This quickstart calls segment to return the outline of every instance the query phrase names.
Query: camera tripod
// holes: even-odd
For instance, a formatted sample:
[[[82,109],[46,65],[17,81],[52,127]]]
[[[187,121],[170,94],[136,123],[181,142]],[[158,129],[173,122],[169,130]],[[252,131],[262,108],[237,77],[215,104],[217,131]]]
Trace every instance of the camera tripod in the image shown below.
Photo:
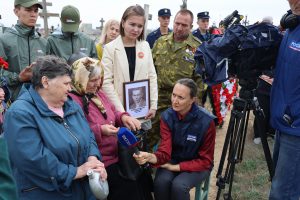
[[[254,91],[246,91],[249,93],[245,99],[241,98],[235,98],[233,104],[233,109],[232,109],[229,123],[225,139],[220,162],[216,177],[217,177],[216,185],[218,186],[218,190],[216,200],[220,198],[222,189],[225,189],[225,185],[229,183],[229,187],[228,192],[223,194],[224,200],[232,200],[231,194],[235,168],[236,164],[242,162],[243,158],[243,154],[244,148],[248,125],[250,111],[252,110],[257,118],[258,116],[259,128],[259,135],[260,135],[265,157],[267,164],[270,177],[271,180],[274,174],[273,162],[267,140],[266,130],[265,130],[261,123],[263,123],[264,115],[263,111],[260,107],[257,99],[254,95]],[[224,164],[227,153],[228,153],[226,170],[223,177],[222,175]]]

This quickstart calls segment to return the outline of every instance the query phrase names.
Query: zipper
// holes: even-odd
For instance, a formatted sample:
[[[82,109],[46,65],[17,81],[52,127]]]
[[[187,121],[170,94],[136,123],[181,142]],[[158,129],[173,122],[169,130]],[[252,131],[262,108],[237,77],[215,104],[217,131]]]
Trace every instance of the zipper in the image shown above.
[[[77,156],[77,164],[79,168],[80,164],[80,143],[78,138],[73,134],[68,125],[65,121],[66,120],[63,120],[63,124],[64,126],[67,130],[71,136],[72,137],[74,138],[77,143],[78,147]]]
[[[64,126],[67,130],[71,136],[72,137],[76,140],[78,146],[77,157],[77,165],[79,168],[80,164],[80,143],[78,138],[73,134],[68,125],[63,118],[63,124]],[[83,186],[82,182],[80,180],[80,183],[82,190],[84,194],[84,200],[86,199],[86,192],[84,187]]]
[[[26,189],[22,189],[21,192],[29,192],[38,188],[36,185],[35,187],[33,187]]]
[[[72,54],[74,54],[73,40],[73,33],[71,33],[71,44],[72,50]]]
[[[30,66],[31,62],[31,58],[30,45],[30,35],[28,35],[28,41],[27,39],[28,45],[28,50],[29,60],[28,58],[29,63],[28,66]]]

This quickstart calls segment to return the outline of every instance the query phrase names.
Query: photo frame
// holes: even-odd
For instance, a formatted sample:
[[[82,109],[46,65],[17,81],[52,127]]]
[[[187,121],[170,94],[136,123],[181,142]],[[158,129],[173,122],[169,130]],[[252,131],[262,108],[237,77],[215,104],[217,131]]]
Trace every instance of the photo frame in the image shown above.
[[[128,112],[132,117],[137,118],[141,118],[145,117],[148,113],[150,108],[150,83],[149,79],[144,79],[142,80],[135,81],[129,82],[125,82],[123,83],[124,93],[124,107],[127,113]]]

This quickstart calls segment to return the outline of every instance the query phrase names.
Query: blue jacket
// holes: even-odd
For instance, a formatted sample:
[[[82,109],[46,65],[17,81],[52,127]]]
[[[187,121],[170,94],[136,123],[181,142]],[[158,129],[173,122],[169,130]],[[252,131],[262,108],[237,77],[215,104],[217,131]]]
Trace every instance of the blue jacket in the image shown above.
[[[271,95],[271,123],[274,128],[284,133],[293,135],[300,136],[300,24],[294,30],[288,30],[285,34],[280,47],[275,70],[275,76],[272,88]],[[288,115],[290,118],[290,120],[284,120],[284,115]]]
[[[185,119],[179,120],[176,112],[171,108],[168,109],[162,113],[161,117],[164,122],[168,125],[172,134],[172,151],[171,160],[176,163],[181,163],[179,162],[195,159],[199,157],[198,155],[199,149],[203,142],[204,136],[208,129],[210,124],[214,117],[210,114],[203,108],[193,104],[191,111],[183,118]]]
[[[197,38],[202,42],[207,41],[210,39],[211,39],[212,35],[213,34],[211,34],[207,31],[205,35],[202,35],[199,29],[198,28],[192,32],[193,36]]]
[[[156,29],[158,30],[153,31],[147,35],[146,41],[148,42],[151,49],[153,48],[154,44],[158,38],[162,36],[161,31],[160,33],[160,28]],[[171,31],[169,28],[168,30],[169,34]]]
[[[87,161],[88,156],[94,155],[101,158],[93,135],[81,109],[73,100],[69,99],[64,103],[64,118],[61,118],[51,111],[42,99],[40,95],[28,84],[22,90],[19,97],[6,112],[4,123],[4,135],[7,141],[13,171],[17,184],[19,196],[20,200],[33,200],[37,199],[44,200],[80,200],[84,199],[89,200],[95,200],[89,188],[87,178],[79,180],[73,180],[76,174],[77,167],[81,165]]]

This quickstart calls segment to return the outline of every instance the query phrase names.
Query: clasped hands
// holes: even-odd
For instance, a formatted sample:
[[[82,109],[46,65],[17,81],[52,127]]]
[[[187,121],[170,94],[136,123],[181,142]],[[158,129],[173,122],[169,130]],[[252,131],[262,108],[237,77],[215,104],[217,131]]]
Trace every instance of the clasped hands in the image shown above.
[[[107,178],[107,173],[103,163],[96,158],[98,157],[93,156],[89,156],[87,162],[78,167],[77,168],[76,177],[75,175],[74,179],[79,179],[85,177],[87,174],[88,170],[92,169],[94,171],[99,173],[100,175],[101,180],[105,181]]]

